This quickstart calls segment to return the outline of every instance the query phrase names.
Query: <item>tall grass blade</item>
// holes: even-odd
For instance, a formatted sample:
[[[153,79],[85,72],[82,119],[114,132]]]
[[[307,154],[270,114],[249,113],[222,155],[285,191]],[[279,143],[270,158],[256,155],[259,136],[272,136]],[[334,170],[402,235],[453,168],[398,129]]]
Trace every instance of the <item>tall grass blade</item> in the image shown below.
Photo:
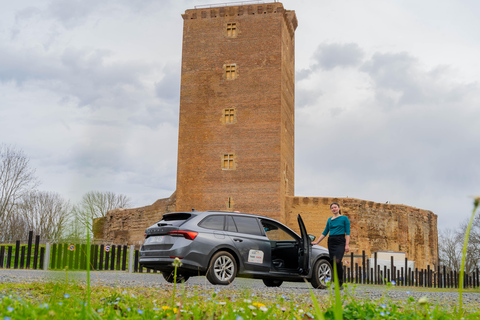
[[[313,303],[316,315],[319,320],[325,320],[324,313],[321,311],[319,303],[314,294],[312,288],[309,288],[312,301],[312,303]],[[308,283],[306,280],[304,281],[307,283]]]
[[[334,285],[335,283],[334,290],[335,299],[334,314],[335,320],[342,320],[343,318],[343,305],[340,294],[339,283],[337,270],[335,261],[334,263],[333,261],[334,279]]]
[[[475,216],[477,208],[478,208],[480,201],[480,197],[476,197],[474,201],[474,206],[470,220],[467,227],[464,241],[462,257],[459,280],[459,312],[458,317],[461,318],[463,313],[462,306],[462,294],[464,283],[464,272],[466,256],[468,242],[471,229]]]

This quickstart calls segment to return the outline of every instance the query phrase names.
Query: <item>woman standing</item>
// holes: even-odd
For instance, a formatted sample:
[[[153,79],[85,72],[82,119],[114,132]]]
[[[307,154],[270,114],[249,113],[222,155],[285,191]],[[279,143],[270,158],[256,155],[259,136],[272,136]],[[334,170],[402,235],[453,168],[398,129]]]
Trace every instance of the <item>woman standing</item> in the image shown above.
[[[311,243],[313,245],[318,244],[330,233],[328,240],[328,247],[330,259],[332,263],[336,263],[336,266],[340,289],[342,289],[343,279],[343,271],[342,260],[345,252],[349,253],[350,229],[350,223],[348,217],[341,215],[340,205],[335,202],[330,205],[330,209],[333,215],[333,216],[328,219],[325,229],[317,241]]]

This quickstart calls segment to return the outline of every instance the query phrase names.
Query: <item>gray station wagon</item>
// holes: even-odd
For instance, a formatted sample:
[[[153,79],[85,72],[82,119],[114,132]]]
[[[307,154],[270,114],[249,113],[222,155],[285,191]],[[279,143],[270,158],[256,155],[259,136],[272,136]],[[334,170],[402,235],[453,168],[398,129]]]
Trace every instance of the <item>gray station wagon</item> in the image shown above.
[[[173,282],[174,259],[179,258],[182,264],[177,270],[176,282],[187,281],[190,276],[205,275],[212,284],[223,285],[229,284],[237,277],[245,277],[262,279],[265,285],[271,287],[278,287],[285,281],[309,281],[314,288],[325,288],[332,275],[332,270],[327,248],[316,245],[312,246],[311,241],[315,238],[308,235],[300,214],[297,218],[301,235],[297,235],[294,231],[276,220],[264,216],[234,212],[210,211],[205,212],[194,211],[164,214],[161,221],[146,229],[145,241],[140,250],[139,264],[143,267],[160,271],[168,282]]]

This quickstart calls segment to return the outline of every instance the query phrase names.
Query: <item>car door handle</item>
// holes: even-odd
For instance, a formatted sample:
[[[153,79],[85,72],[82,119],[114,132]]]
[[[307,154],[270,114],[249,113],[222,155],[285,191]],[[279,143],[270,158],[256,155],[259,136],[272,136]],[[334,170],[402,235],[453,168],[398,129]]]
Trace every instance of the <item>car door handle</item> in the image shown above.
[[[243,242],[243,240],[239,238],[234,238],[233,240],[237,242]]]

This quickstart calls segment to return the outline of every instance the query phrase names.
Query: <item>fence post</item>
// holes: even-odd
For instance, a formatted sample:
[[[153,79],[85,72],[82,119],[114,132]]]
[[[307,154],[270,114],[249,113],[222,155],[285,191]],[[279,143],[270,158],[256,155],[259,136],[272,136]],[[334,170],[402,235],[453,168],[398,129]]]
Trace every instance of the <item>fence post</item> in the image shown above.
[[[127,253],[127,245],[123,245],[123,249],[122,252],[123,250],[122,259],[122,265],[121,270],[124,271],[126,270]]]
[[[361,284],[365,284],[365,280],[366,280],[365,274],[367,274],[368,276],[368,271],[367,273],[365,272],[366,270],[365,252],[365,250],[362,250],[362,271],[363,271]]]
[[[30,269],[31,255],[32,248],[33,236],[33,231],[29,231],[28,240],[27,254],[26,265],[26,269]]]
[[[133,273],[134,257],[135,246],[134,245],[130,245],[129,248],[129,256],[128,271],[129,273]]]
[[[43,270],[48,270],[49,265],[50,261],[50,243],[47,242],[46,245],[44,260]]]
[[[354,255],[352,251],[351,253],[351,258],[350,256],[351,264],[350,262],[351,272],[351,282],[354,283]]]
[[[4,266],[5,252],[5,248],[6,247],[2,246],[0,248],[0,268],[3,268]]]
[[[36,235],[35,240],[35,247],[34,251],[33,268],[36,269],[37,269],[38,265],[38,260],[39,248],[40,236],[38,235]]]

